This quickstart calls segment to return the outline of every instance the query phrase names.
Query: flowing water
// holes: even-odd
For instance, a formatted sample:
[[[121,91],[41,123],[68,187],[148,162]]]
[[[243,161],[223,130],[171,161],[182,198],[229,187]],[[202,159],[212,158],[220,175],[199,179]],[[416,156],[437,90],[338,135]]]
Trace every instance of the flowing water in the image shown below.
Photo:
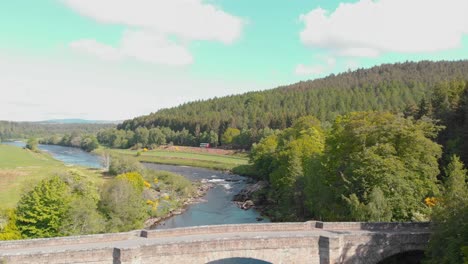
[[[243,210],[237,207],[232,201],[233,196],[246,186],[246,178],[238,175],[229,174],[214,170],[191,167],[153,164],[145,163],[144,165],[150,169],[169,171],[175,173],[180,174],[191,180],[197,180],[206,181],[214,184],[213,188],[209,190],[200,203],[190,205],[182,214],[174,216],[160,223],[154,228],[159,229],[205,225],[248,223],[261,222],[269,222],[269,220],[260,216],[259,212],[253,209],[247,210]],[[89,153],[77,148],[52,145],[45,145],[39,144],[39,149],[48,153],[58,160],[71,165],[77,165],[94,168],[101,168],[100,160],[99,156]],[[17,141],[15,142],[5,142],[4,144],[14,145],[20,147],[24,147],[26,143]]]
[[[48,153],[58,160],[70,165],[76,165],[93,168],[102,168],[99,156],[89,153],[78,148],[69,147],[54,145],[47,145],[39,144],[38,147],[40,150]],[[2,144],[12,145],[20,147],[25,147],[25,143],[21,141],[16,141],[12,142],[3,142]]]
[[[192,180],[197,180],[206,181],[214,184],[213,188],[209,190],[203,198],[203,202],[191,205],[182,214],[174,216],[164,221],[154,228],[159,229],[205,225],[228,224],[250,223],[259,222],[270,222],[267,218],[261,217],[258,211],[252,209],[248,210],[243,210],[237,207],[232,201],[233,196],[243,189],[246,185],[247,178],[238,175],[234,175],[208,169],[180,166],[153,164],[145,164],[145,166],[151,169],[169,171],[182,175]]]

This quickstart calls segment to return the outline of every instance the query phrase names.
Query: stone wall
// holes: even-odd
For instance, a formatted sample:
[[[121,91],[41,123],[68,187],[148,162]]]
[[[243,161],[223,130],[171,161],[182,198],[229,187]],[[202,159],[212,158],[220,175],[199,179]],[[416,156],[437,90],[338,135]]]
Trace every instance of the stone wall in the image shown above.
[[[290,223],[280,223],[252,224],[230,225],[224,225],[202,226],[194,227],[180,228],[157,230],[143,230],[141,235],[146,238],[165,237],[175,236],[208,234],[223,233],[255,232],[264,232],[287,231],[294,231],[309,230],[314,229],[316,225],[316,221],[308,221],[310,222]]]
[[[344,263],[376,263],[384,258],[406,251],[424,250],[429,238],[429,223],[379,223],[321,222],[312,221],[303,223],[277,223],[209,226],[170,229],[166,230],[140,230],[124,233],[94,235],[59,238],[26,240],[7,242],[0,242],[0,263],[41,263],[45,264],[66,263],[92,263],[96,264],[107,263],[125,264],[164,263],[204,263],[229,258],[252,258],[275,263],[306,263],[321,264]]]
[[[0,241],[0,249],[12,249],[25,248],[40,247],[55,246],[74,245],[94,243],[105,242],[109,242],[127,240],[137,237],[141,237],[141,230],[136,230],[136,231],[117,233],[100,234],[92,235],[75,236],[54,238],[30,239],[26,240],[8,241]]]

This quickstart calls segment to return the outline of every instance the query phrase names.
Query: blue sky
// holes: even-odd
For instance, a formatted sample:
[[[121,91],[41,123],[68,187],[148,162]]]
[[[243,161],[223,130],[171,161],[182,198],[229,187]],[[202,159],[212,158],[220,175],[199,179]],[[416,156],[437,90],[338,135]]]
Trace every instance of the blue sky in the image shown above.
[[[124,119],[156,111],[161,108],[174,106],[187,101],[265,89],[359,68],[366,68],[374,65],[412,60],[451,60],[468,59],[468,20],[466,16],[468,0],[372,0],[348,1],[314,0],[100,0],[6,0],[0,2],[0,69],[4,75],[0,80],[0,120],[39,120],[57,118]]]

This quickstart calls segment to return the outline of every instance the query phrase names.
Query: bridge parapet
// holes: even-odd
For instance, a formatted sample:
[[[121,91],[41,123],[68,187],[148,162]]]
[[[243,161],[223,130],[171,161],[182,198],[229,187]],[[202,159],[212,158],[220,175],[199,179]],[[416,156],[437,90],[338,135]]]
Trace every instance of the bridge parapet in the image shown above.
[[[61,246],[72,245],[86,244],[95,243],[103,243],[117,241],[121,241],[133,239],[141,236],[141,230],[136,230],[134,231],[126,232],[89,235],[63,237],[49,238],[31,239],[8,241],[0,241],[0,249],[17,249],[39,247]]]
[[[406,230],[418,229],[419,230],[428,230],[430,226],[430,222],[322,222],[316,221],[316,228],[327,230],[364,230],[373,231],[371,230],[378,231],[383,230],[387,231]]]
[[[206,226],[160,230],[138,230],[126,233],[106,234],[58,238],[25,240],[9,242],[0,242],[0,263],[41,263],[45,264],[66,263],[87,263],[100,264],[109,263],[132,264],[159,263],[204,263],[229,258],[254,258],[272,263],[321,264],[352,263],[365,263],[374,264],[387,257],[403,252],[424,250],[429,238],[429,223],[367,223],[345,222],[326,222],[311,221],[298,223],[279,223]]]
[[[317,225],[317,221],[310,221],[306,222],[275,223],[266,223],[230,225],[195,226],[195,227],[178,228],[157,230],[142,230],[141,236],[146,238],[169,237],[175,236],[194,235],[212,234],[221,233],[233,233],[256,232],[275,232],[279,231],[283,232],[290,231],[303,231],[315,229]]]

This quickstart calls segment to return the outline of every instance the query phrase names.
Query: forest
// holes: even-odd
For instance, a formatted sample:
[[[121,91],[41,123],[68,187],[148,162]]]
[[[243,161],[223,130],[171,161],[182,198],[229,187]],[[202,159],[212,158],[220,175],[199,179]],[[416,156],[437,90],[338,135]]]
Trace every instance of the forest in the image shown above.
[[[387,111],[368,111],[352,112],[338,116],[330,126],[325,126],[315,117],[307,116],[297,119],[291,127],[263,139],[252,147],[250,158],[252,168],[247,171],[270,185],[252,199],[257,203],[265,205],[266,213],[274,219],[281,221],[293,221],[309,219],[318,219],[326,221],[433,221],[435,232],[427,254],[432,259],[427,263],[462,263],[462,250],[468,250],[468,178],[466,167],[468,154],[468,81],[453,80],[435,84],[429,97],[423,97],[419,103],[408,105],[403,112],[395,114]]]
[[[90,124],[86,123],[78,124],[79,123],[67,124],[46,123],[38,122],[20,122],[4,121],[0,121],[0,140],[11,139],[23,139],[33,137],[39,138],[42,137],[48,137],[52,135],[77,134],[95,134],[100,130],[115,127],[115,124]]]
[[[354,111],[389,111],[394,113],[401,112],[409,105],[417,105],[422,98],[429,97],[434,86],[438,83],[453,80],[466,80],[468,73],[468,60],[451,62],[447,61],[433,62],[427,61],[386,64],[368,69],[360,69],[335,75],[331,75],[325,78],[302,82],[269,90],[249,93],[186,103],[173,108],[163,109],[151,114],[125,121],[119,125],[118,129],[135,131],[139,127],[145,127],[149,129],[156,127],[167,127],[174,131],[180,131],[185,130],[195,137],[204,132],[209,133],[217,133],[220,145],[222,136],[228,128],[235,128],[250,134],[254,142],[258,141],[258,130],[263,129],[284,129],[291,126],[297,118],[308,115],[315,116],[326,126],[331,124],[337,116]]]

